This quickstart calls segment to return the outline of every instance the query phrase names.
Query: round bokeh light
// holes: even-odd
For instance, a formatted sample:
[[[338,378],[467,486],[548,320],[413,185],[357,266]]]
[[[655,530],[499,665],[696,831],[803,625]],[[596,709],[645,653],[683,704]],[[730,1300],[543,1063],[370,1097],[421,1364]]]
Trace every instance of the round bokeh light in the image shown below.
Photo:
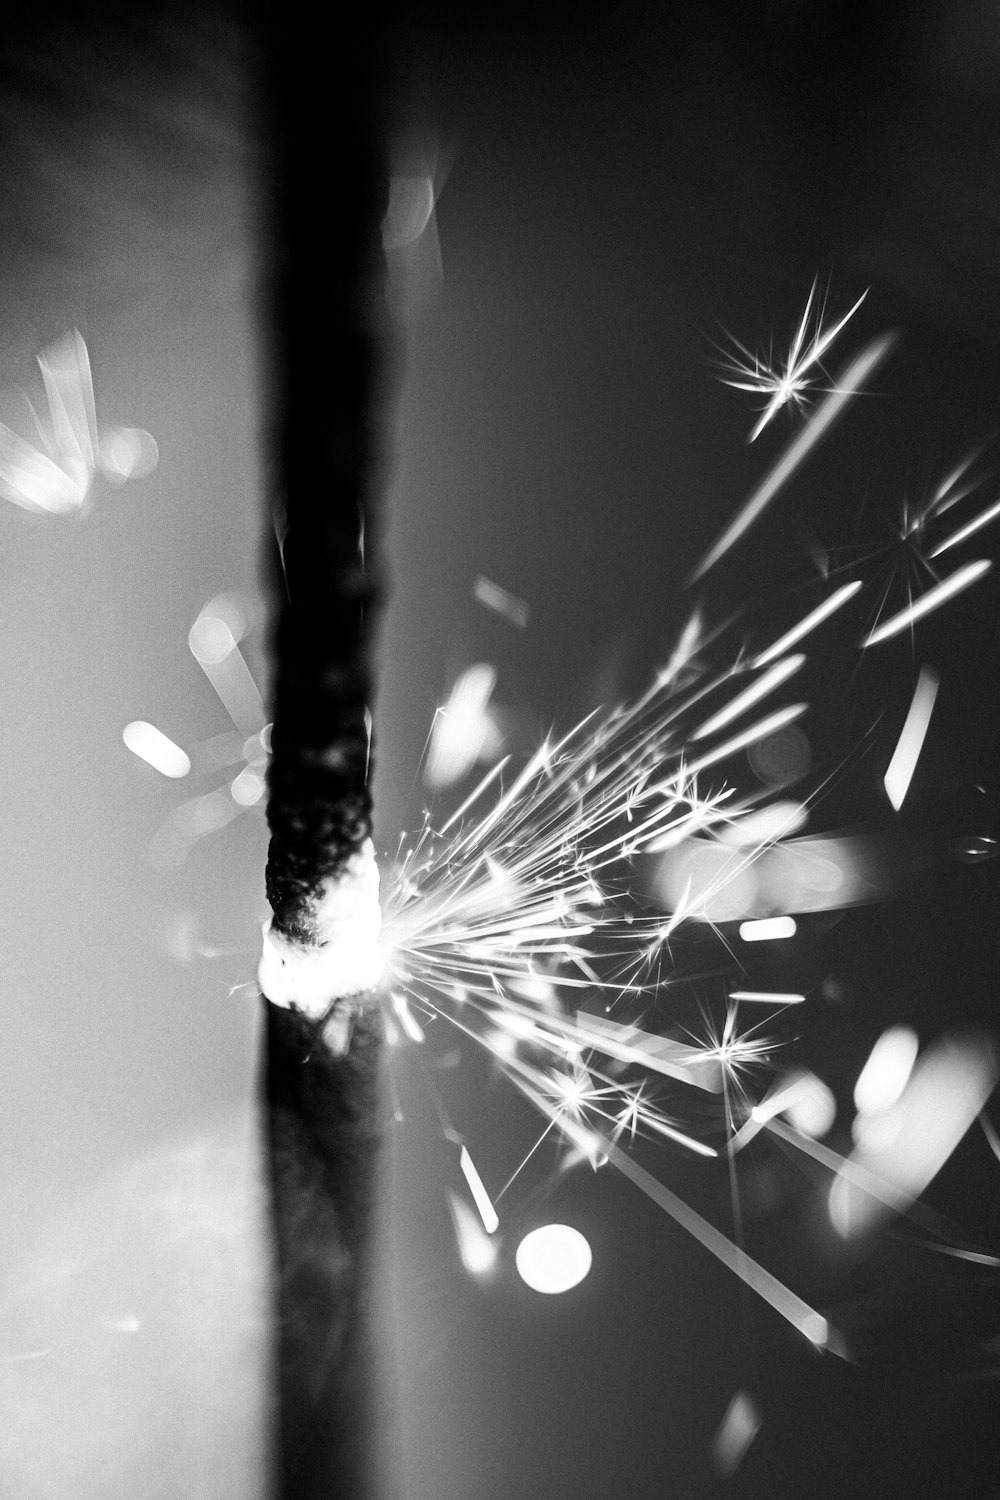
[[[548,1224],[533,1230],[522,1239],[516,1251],[515,1261],[518,1272],[524,1282],[535,1291],[546,1294],[559,1294],[567,1291],[581,1282],[589,1272],[593,1260],[588,1240],[576,1228],[563,1224]]]

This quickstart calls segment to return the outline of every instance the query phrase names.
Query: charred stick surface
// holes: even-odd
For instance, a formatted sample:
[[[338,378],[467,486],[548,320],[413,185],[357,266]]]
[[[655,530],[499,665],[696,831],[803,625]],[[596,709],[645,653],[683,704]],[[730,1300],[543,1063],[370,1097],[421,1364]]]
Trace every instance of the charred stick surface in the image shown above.
[[[375,85],[377,55],[371,37],[341,33],[336,57],[274,6],[265,29],[262,81],[265,157],[264,404],[269,517],[267,569],[273,593],[273,727],[268,812],[271,834],[266,881],[277,938],[308,949],[321,940],[315,919],[325,883],[334,882],[371,834],[370,731],[372,618],[378,592],[372,571],[372,507],[380,476],[384,279],[380,229],[388,192],[384,122]],[[377,1129],[378,1015],[360,1010],[341,1056],[331,1052],[317,1019],[267,1002],[264,1075],[277,1278],[278,1462],[283,1500],[371,1494],[368,1420],[367,1267]]]

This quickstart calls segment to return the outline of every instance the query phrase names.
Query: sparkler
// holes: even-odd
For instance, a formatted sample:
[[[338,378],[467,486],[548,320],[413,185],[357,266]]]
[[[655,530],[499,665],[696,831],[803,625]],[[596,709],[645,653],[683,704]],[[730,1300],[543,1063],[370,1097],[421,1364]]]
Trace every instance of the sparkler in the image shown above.
[[[818,281],[813,280],[800,322],[784,360],[774,361],[773,346],[766,357],[753,352],[733,336],[729,335],[735,354],[720,350],[724,357],[720,367],[729,373],[722,376],[723,383],[736,389],[764,396],[766,400],[762,413],[749,435],[748,442],[753,443],[784,405],[803,411],[820,375],[827,376],[822,362],[823,358],[865,300],[867,291],[861,295],[847,313],[835,323],[823,326],[827,298],[817,299]]]

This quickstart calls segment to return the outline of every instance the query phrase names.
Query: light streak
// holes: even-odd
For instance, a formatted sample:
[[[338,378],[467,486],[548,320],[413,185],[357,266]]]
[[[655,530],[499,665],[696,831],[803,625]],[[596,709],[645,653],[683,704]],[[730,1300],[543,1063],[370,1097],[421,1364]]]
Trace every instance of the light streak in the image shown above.
[[[797,929],[795,921],[790,915],[743,921],[739,928],[739,937],[746,942],[754,942],[786,939],[794,936]]]
[[[691,575],[689,582],[697,581],[738,541],[791,478],[890,352],[895,341],[895,335],[887,332],[871,342],[842,372],[836,389],[829,393],[752,494],[736,517],[713,545]]]
[[[460,1165],[487,1233],[493,1234],[499,1226],[499,1219],[494,1206],[466,1147],[462,1146],[460,1156]]]
[[[884,778],[884,786],[891,805],[898,813],[904,801],[927,733],[939,685],[939,678],[933,670],[922,666],[909,709]]]
[[[745,1002],[762,1003],[776,1005],[804,1004],[805,996],[797,993],[742,990],[733,990],[729,992],[729,999]]]
[[[992,562],[986,558],[967,564],[938,584],[906,608],[872,630],[860,644],[863,649],[882,642],[898,634],[917,621],[933,611],[984,576],[992,568]]]
[[[997,502],[939,544],[929,555],[932,559],[954,546],[958,545],[1000,515],[1000,501]]]
[[[768,400],[748,439],[752,443],[784,405],[804,407],[807,395],[815,383],[814,371],[823,372],[822,357],[865,300],[867,290],[855,303],[848,313],[837,322],[824,329],[822,319],[826,304],[814,309],[817,284],[814,280],[796,333],[783,363],[776,365],[751,352],[740,341],[729,336],[739,355],[728,355],[723,367],[741,379],[722,377],[723,383],[733,388],[765,395]],[[810,336],[810,326],[815,319],[815,328]]]
[[[853,580],[838,589],[769,647],[755,658],[754,666],[758,668],[780,656],[789,648],[822,623],[861,589],[863,580]]]
[[[602,1144],[609,1158],[625,1176],[743,1282],[812,1343],[821,1347],[829,1341],[830,1330],[826,1319],[735,1244],[612,1142],[606,1141]]]
[[[739,716],[747,709],[759,701],[800,669],[806,659],[804,655],[796,655],[776,664],[756,682],[752,684],[726,706],[694,729],[688,737],[693,741],[713,734]]]

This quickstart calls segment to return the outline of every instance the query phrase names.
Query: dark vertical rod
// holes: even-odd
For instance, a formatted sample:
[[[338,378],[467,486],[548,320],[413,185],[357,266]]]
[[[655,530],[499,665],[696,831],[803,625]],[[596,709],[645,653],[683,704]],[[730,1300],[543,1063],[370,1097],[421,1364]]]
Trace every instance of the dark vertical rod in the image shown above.
[[[273,598],[272,755],[269,772],[267,892],[278,934],[306,946],[315,935],[313,916],[321,884],[338,873],[371,833],[370,726],[372,625],[379,590],[372,566],[375,503],[382,469],[385,286],[380,227],[387,201],[386,113],[379,89],[378,30],[336,23],[332,40],[320,37],[307,8],[270,3],[262,27],[263,405],[268,516],[266,569]],[[266,1049],[263,1072],[276,1270],[277,1490],[283,1500],[371,1495],[370,1365],[366,1309],[374,1184],[379,1019],[371,1005],[359,1012],[346,1053],[336,1057],[324,1044],[321,1023],[266,1001]]]

